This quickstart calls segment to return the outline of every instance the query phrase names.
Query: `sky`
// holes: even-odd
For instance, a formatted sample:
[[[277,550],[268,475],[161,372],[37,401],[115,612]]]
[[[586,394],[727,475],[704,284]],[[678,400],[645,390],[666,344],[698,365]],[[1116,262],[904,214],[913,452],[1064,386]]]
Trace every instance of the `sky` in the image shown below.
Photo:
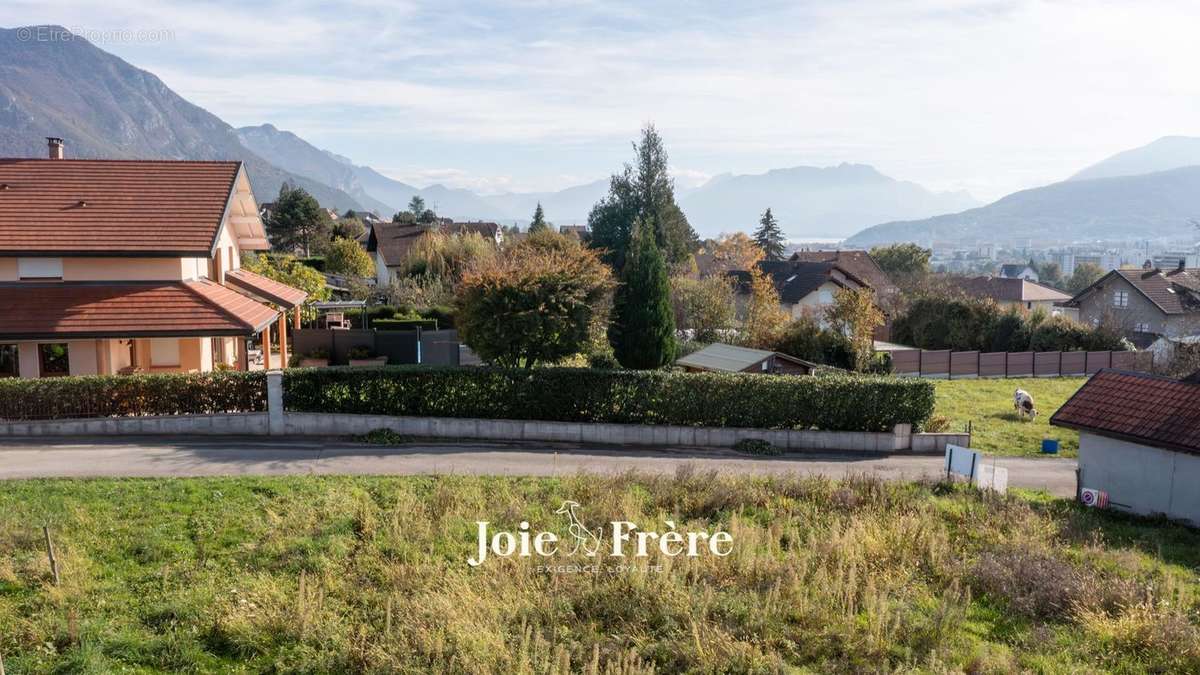
[[[269,123],[405,182],[423,186],[434,182],[486,192],[554,190],[607,177],[631,157],[630,142],[652,121],[663,135],[678,186],[690,187],[722,172],[751,173],[798,165],[870,164],[894,178],[913,181],[935,190],[965,190],[984,200],[1062,179],[1105,156],[1171,134],[1200,136],[1200,32],[1200,3],[1193,0],[819,0],[791,2],[666,2],[607,0],[527,0],[504,2],[374,0],[298,1],[5,0],[0,6],[0,27],[58,23],[162,78],[173,90],[236,126]]]

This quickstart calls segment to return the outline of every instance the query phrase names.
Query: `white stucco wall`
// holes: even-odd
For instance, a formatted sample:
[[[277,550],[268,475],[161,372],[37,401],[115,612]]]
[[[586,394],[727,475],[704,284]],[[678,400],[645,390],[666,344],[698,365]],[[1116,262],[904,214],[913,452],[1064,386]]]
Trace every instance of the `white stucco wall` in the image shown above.
[[[1200,482],[1200,456],[1141,445],[1081,431],[1079,453],[1080,487],[1099,489],[1109,493],[1110,508],[1146,515],[1164,514],[1170,518],[1188,521],[1195,525],[1200,525],[1200,491],[1196,487]]]

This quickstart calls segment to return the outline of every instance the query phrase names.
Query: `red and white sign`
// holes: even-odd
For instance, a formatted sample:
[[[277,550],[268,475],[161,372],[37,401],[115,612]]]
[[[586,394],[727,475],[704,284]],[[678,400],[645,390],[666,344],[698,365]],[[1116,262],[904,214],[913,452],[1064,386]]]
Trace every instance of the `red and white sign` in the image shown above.
[[[1080,500],[1083,505],[1096,508],[1107,508],[1109,501],[1109,497],[1107,493],[1096,489],[1084,488],[1080,490]]]

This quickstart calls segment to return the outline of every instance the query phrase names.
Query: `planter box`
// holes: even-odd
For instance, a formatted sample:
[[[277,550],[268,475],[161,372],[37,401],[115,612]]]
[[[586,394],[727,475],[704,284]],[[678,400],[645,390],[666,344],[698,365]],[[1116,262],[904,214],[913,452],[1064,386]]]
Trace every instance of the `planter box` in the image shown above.
[[[378,356],[376,357],[361,359],[349,359],[349,366],[379,366],[386,365],[387,361],[387,356]]]
[[[314,358],[302,357],[299,362],[300,367],[325,367],[329,366],[329,359]]]

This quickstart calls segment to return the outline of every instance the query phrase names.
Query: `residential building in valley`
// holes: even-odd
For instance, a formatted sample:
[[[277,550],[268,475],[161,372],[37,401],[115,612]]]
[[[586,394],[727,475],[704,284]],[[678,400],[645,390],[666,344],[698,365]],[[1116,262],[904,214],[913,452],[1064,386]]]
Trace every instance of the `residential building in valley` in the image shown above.
[[[1169,349],[1168,343],[1193,343],[1200,340],[1200,269],[1186,267],[1186,260],[1181,259],[1174,268],[1161,269],[1148,262],[1142,269],[1121,269],[1112,271],[1073,297],[1066,305],[1078,309],[1080,322],[1095,326],[1108,322],[1122,329],[1135,345],[1145,348],[1161,341],[1160,349]]]
[[[264,367],[279,367],[287,363],[286,330],[289,310],[297,326],[304,292],[241,269],[241,253],[269,247],[247,175],[240,162],[208,161],[86,160],[63,159],[63,141],[49,138],[49,159],[0,159],[0,376],[38,377],[143,372],[203,372],[223,367],[249,369],[251,344],[270,345],[273,330],[278,333],[279,356],[263,348]]]

